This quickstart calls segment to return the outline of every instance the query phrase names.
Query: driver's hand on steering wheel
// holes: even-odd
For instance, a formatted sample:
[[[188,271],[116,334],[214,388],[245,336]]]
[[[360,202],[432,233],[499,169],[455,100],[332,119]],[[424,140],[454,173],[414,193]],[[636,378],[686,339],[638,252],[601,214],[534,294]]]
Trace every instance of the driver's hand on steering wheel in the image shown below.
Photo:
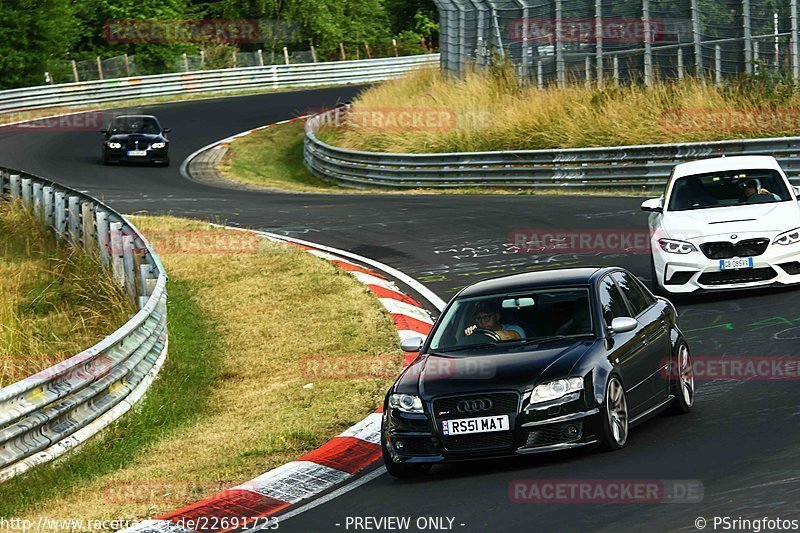
[[[467,336],[470,336],[476,330],[478,326],[476,325],[471,325],[464,330],[464,334]]]

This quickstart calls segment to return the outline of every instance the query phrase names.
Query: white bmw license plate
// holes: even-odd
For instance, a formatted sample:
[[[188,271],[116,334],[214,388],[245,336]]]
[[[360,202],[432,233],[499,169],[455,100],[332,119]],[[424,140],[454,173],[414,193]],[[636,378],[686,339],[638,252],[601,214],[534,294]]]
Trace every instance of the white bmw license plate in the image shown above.
[[[728,270],[749,269],[754,267],[753,258],[742,258],[738,259],[730,259],[720,260],[720,270]]]
[[[131,157],[134,156],[146,156],[148,151],[144,150],[130,150],[128,151],[127,152],[127,156]]]
[[[452,420],[442,421],[442,433],[446,436],[464,434],[489,432],[509,430],[510,428],[508,415],[493,416],[465,419]]]

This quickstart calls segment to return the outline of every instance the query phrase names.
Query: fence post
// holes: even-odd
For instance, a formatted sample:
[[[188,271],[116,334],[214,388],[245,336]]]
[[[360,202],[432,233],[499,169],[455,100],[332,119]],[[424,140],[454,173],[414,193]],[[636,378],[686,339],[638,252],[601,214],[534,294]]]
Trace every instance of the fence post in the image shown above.
[[[55,225],[56,236],[60,239],[66,236],[66,192],[57,189],[54,195],[55,199]]]
[[[742,0],[743,29],[744,43],[745,71],[748,75],[753,73],[753,56],[751,20],[750,0]]]
[[[32,184],[33,209],[34,215],[38,221],[43,222],[43,203],[42,184],[37,181]]]
[[[127,53],[124,53],[124,63],[126,75],[126,77],[130,77],[131,75],[130,70],[129,57]]]
[[[758,74],[759,72],[759,63],[758,65],[759,57],[759,43],[757,40],[753,42],[753,51],[754,69],[754,74]]]
[[[543,62],[540,58],[537,62],[537,85],[539,89],[544,89],[544,81]]]
[[[80,203],[80,197],[71,194],[68,198],[68,213],[69,237],[73,244],[78,245],[81,240],[81,226],[80,217],[81,215],[79,207]]]
[[[43,219],[45,224],[50,227],[54,227],[54,188],[48,185],[43,187]]]
[[[32,204],[32,198],[31,200],[32,192],[32,180],[29,178],[24,178],[21,180],[22,186],[22,201],[26,208],[31,208]]]
[[[97,242],[99,254],[102,262],[106,267],[110,267],[109,239],[110,241],[108,213],[105,211],[99,210],[95,213],[97,236]]]
[[[71,62],[72,71],[74,80],[74,82],[78,83],[80,81],[77,68],[77,63],[75,59],[72,59]]]
[[[110,225],[110,245],[112,275],[119,286],[125,286],[124,258],[122,232],[122,222],[112,222]]]
[[[318,62],[316,50],[314,46],[312,45],[311,46],[311,50],[312,60],[315,64],[316,63]]]
[[[233,67],[236,68],[238,63],[238,58],[237,51],[234,49],[232,52],[232,59]]]
[[[263,53],[262,49],[258,49],[257,52],[258,65],[262,67],[264,66]]]
[[[592,81],[591,70],[591,57],[587,55],[585,58],[585,85],[587,89],[591,88]]]
[[[798,52],[798,9],[797,0],[790,0],[791,12],[791,38],[790,51],[791,55],[792,77],[794,82],[797,82],[800,78],[800,55]]]
[[[10,186],[11,200],[18,200],[21,196],[21,176],[16,174],[9,175]]]
[[[562,39],[563,25],[562,17],[563,15],[562,0],[555,0],[555,23],[556,31],[555,42],[556,64],[558,87],[563,89],[566,81]]]
[[[340,55],[342,61],[346,60],[346,55],[344,46],[342,42],[340,42],[339,45],[340,51]]]
[[[529,69],[530,53],[529,30],[530,15],[527,2],[522,2],[523,8],[522,12],[523,24],[522,49],[521,53],[522,83],[526,85],[529,83]]]
[[[396,39],[392,38],[392,43],[394,51],[396,57],[399,57],[399,53]],[[313,51],[313,46],[312,48],[312,53]]]
[[[603,34],[602,11],[602,0],[595,0],[595,24],[596,62],[596,67],[597,85],[599,89],[602,89],[604,85],[604,74],[603,69],[604,65],[603,54]]]
[[[283,52],[285,63],[285,65],[289,65],[290,63],[288,49],[287,47],[283,47]]]
[[[92,209],[92,202],[86,200],[81,203],[82,239],[84,248],[88,253],[94,249],[94,235],[95,231],[94,224],[94,217]]]
[[[182,55],[183,62],[184,66],[184,72],[189,72],[189,68],[188,57],[187,53],[184,52]]]
[[[201,49],[200,52],[200,67],[202,70],[205,66],[205,54],[204,50]]]
[[[678,47],[677,54],[677,71],[678,79],[682,81],[684,78],[684,68],[683,49],[680,47]]]
[[[715,47],[715,82],[717,86],[721,85],[722,81],[722,68],[721,51],[721,47],[718,43]]]
[[[699,78],[703,76],[703,64],[701,40],[700,19],[698,0],[691,0],[692,31],[694,43],[695,66],[696,76]]]
[[[652,57],[652,35],[650,23],[650,19],[649,0],[642,0],[642,14],[644,29],[644,71],[645,85],[649,87],[653,85],[654,81],[654,77]]]
[[[613,74],[614,84],[618,87],[620,83],[619,60],[618,54],[614,54],[612,61],[613,61]]]
[[[134,254],[134,245],[135,239],[133,235],[123,235],[123,259],[125,286],[126,290],[131,301],[136,301],[137,294],[136,273]]]
[[[104,78],[102,66],[102,62],[99,56],[96,56],[96,61],[98,72],[99,80],[103,80]]]

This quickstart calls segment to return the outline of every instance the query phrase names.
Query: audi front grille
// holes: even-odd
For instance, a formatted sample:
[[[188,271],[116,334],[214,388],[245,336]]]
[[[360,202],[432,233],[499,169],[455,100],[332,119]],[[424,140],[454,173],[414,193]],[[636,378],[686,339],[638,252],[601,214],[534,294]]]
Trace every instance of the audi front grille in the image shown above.
[[[499,415],[509,415],[509,421],[511,430],[507,431],[449,436],[442,437],[442,442],[445,450],[452,452],[464,452],[510,448],[514,443],[514,425],[520,402],[519,394],[515,392],[495,392],[434,399],[433,404],[434,422],[441,428],[441,421]]]

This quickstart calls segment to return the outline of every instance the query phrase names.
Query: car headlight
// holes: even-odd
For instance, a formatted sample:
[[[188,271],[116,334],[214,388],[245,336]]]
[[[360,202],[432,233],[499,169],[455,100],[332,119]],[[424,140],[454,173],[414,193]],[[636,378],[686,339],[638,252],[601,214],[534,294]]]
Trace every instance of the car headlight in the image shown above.
[[[795,228],[795,229],[785,232],[777,236],[774,241],[774,244],[779,245],[785,245],[794,244],[800,241],[800,228]]]
[[[559,399],[569,394],[582,391],[584,387],[584,379],[581,377],[575,377],[571,378],[561,379],[538,385],[533,391],[529,403],[534,404],[547,402]]]
[[[391,408],[395,408],[407,413],[423,413],[423,408],[421,399],[417,396],[405,394],[392,394],[389,398],[389,405]]]
[[[659,244],[664,251],[668,253],[682,254],[686,254],[697,251],[696,247],[691,243],[684,241],[669,239],[659,239]]]
[[[161,149],[166,147],[166,142],[157,142],[151,144],[151,148],[156,149]]]
[[[109,148],[114,149],[118,149],[122,148],[122,144],[117,142],[108,142],[107,145]]]

